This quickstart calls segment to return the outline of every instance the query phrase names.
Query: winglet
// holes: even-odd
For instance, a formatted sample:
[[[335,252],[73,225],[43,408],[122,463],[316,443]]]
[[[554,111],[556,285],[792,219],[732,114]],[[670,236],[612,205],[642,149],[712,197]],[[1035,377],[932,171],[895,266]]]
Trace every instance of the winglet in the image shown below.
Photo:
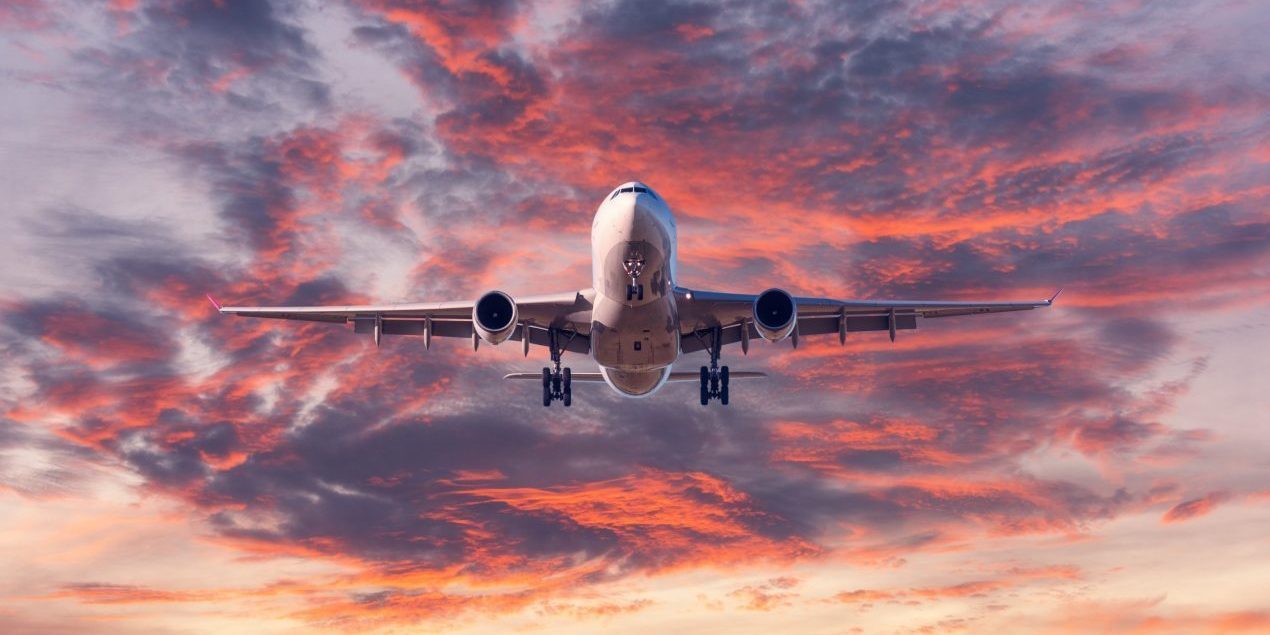
[[[1052,305],[1056,299],[1060,296],[1064,289],[1065,288],[1059,288],[1047,302],[1047,305]]]
[[[204,294],[210,302],[215,308],[218,312],[222,309],[222,305],[209,294]]]

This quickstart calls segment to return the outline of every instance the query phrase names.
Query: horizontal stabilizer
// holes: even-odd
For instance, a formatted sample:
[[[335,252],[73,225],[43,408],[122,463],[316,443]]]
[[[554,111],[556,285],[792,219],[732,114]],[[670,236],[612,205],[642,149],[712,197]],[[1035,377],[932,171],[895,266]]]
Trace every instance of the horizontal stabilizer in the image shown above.
[[[700,381],[700,371],[675,371],[670,374],[669,381],[675,382]],[[753,371],[729,371],[729,379],[743,379],[762,378],[767,376],[766,373]]]
[[[699,381],[701,374],[697,371],[671,371],[669,381],[674,382]],[[604,380],[600,373],[582,372],[572,372],[571,377],[571,382],[603,382]],[[729,375],[730,379],[749,379],[767,377],[765,373],[753,371],[731,371]],[[542,372],[535,373],[510,373],[504,376],[504,379],[515,380],[542,380]]]
[[[571,372],[571,382],[601,382],[605,381],[600,373],[591,373]],[[542,372],[534,373],[510,373],[505,375],[503,379],[518,380],[542,380]]]

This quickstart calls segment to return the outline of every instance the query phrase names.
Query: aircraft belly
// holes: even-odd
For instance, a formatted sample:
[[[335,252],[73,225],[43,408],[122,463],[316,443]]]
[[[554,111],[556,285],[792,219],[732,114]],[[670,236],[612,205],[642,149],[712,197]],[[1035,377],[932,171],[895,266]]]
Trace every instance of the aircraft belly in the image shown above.
[[[655,392],[668,381],[671,373],[670,366],[646,371],[627,371],[601,367],[601,373],[606,382],[620,393],[628,397],[642,397],[647,396]]]
[[[679,353],[679,337],[672,300],[666,299],[661,302],[632,307],[620,302],[603,300],[598,301],[593,310],[593,321],[591,331],[591,350],[596,362],[601,366],[632,371],[662,368],[675,362]]]

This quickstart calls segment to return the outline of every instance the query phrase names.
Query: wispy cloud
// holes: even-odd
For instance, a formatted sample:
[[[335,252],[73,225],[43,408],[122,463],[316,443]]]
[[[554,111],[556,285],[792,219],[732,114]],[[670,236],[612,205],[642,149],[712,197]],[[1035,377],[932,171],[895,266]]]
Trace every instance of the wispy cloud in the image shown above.
[[[1231,512],[1230,541],[1264,513],[1264,468],[1238,447],[1265,435],[1208,417],[1179,418],[1183,403],[1225,403],[1227,388],[1256,380],[1203,332],[1262,323],[1269,295],[1265,70],[1244,50],[1260,41],[1261,7],[1235,3],[1213,10],[1109,2],[1078,8],[985,3],[558,3],[125,1],[88,7],[52,0],[9,3],[0,12],[12,99],[0,114],[26,122],[42,152],[0,138],[0,163],[39,182],[4,182],[16,203],[3,220],[16,260],[0,281],[24,281],[1,295],[0,507],[33,513],[81,499],[109,473],[112,488],[170,503],[207,548],[244,568],[220,581],[171,574],[172,563],[137,560],[135,577],[108,570],[1,576],[0,622],[30,631],[113,622],[171,628],[191,611],[234,629],[258,616],[289,627],[376,631],[407,625],[504,630],[505,626],[642,630],[685,609],[718,618],[712,606],[750,609],[733,627],[797,610],[836,626],[828,612],[872,606],[860,628],[884,632],[912,607],[941,607],[905,627],[955,631],[1027,621],[1033,631],[1253,632],[1266,625],[1257,605],[1234,592],[1221,599],[1150,573],[1147,556],[1121,547],[1136,532],[1153,532],[1147,550]],[[696,287],[878,297],[1043,297],[1066,285],[1060,306],[1040,313],[929,321],[896,343],[858,333],[844,347],[807,338],[798,349],[762,347],[742,364],[774,371],[726,410],[700,409],[674,388],[637,404],[589,390],[570,411],[544,411],[497,375],[520,354],[388,339],[379,351],[339,327],[221,319],[205,305],[204,292],[233,303],[292,304],[474,297],[484,290],[547,291],[587,286],[587,221],[601,194],[630,177],[653,182],[679,218],[683,283]],[[263,561],[324,567],[300,579],[245,566]],[[845,587],[835,577],[843,565],[890,581]],[[1197,598],[1187,606],[1135,600],[1145,588]],[[51,545],[30,534],[20,555],[38,560]],[[1120,600],[1102,598],[1128,575],[1144,576]],[[240,570],[202,552],[183,569],[214,561],[218,573]],[[69,125],[94,132],[69,152]],[[1231,413],[1261,413],[1264,403],[1228,403]],[[1257,327],[1244,328],[1249,350],[1267,343]],[[53,610],[43,617],[18,604],[35,598]],[[963,574],[960,565],[1013,562]]]

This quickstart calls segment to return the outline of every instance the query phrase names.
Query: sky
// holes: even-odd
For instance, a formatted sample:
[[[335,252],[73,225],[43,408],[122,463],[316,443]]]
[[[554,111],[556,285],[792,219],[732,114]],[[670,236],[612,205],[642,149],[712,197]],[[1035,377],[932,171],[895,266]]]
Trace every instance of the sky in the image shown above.
[[[1270,8],[1255,0],[1192,2],[593,2],[8,0],[0,11],[0,451],[0,631],[7,633],[509,633],[1262,633],[1270,631],[1270,393]],[[339,326],[220,318],[203,294],[233,305],[465,300],[495,288],[520,296],[588,286],[590,218],[608,190],[638,178],[665,197],[678,219],[681,286],[746,294],[777,286],[796,294],[851,298],[1040,299],[1066,288],[1052,309],[924,322],[892,344],[882,332],[725,351],[724,364],[773,376],[733,387],[731,406],[699,406],[694,384],[671,385],[650,399],[628,400],[599,385],[578,386],[572,408],[542,408],[535,385],[502,382],[504,372],[538,370],[547,355],[457,341],[388,337],[381,348]],[[565,356],[576,371],[595,370],[588,358]]]

